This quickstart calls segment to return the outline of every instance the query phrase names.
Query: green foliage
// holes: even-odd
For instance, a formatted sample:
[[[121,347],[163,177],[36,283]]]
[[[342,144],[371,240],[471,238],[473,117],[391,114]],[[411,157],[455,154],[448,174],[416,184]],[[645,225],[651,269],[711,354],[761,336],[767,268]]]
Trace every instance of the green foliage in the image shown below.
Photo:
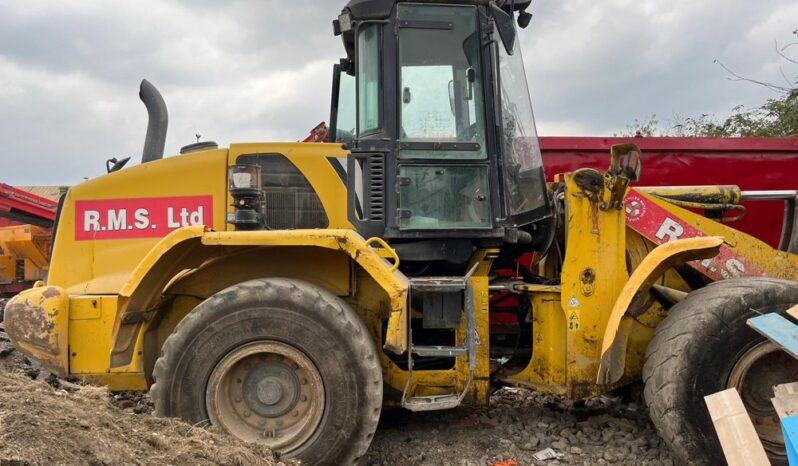
[[[656,136],[663,137],[786,137],[798,135],[798,88],[778,99],[770,99],[763,105],[754,109],[748,109],[742,106],[735,107],[731,116],[723,120],[719,120],[707,114],[703,114],[697,117],[685,117],[675,116],[672,124],[662,126],[656,115],[652,115],[646,120],[635,120],[632,124],[628,125],[625,130],[614,136],[631,137],[637,136],[648,137]]]
[[[790,93],[779,99],[770,99],[765,104],[758,108],[750,110],[740,106],[735,108],[733,114],[723,121],[717,122],[705,114],[696,119],[690,118],[686,119],[685,132],[687,136],[726,137],[785,137],[798,135],[798,89],[793,89]]]
[[[652,115],[646,120],[641,120],[635,119],[633,123],[629,125],[620,133],[616,133],[612,136],[619,137],[653,137],[662,135],[662,130],[659,125],[659,121],[656,115]]]
[[[675,116],[672,124],[662,126],[656,115],[652,115],[645,121],[636,120],[617,136],[631,137],[636,136],[687,137],[781,137],[798,136],[798,81],[790,82],[782,71],[782,76],[789,87],[740,77],[721,63],[719,64],[733,76],[735,81],[745,81],[764,86],[781,94],[779,98],[769,99],[759,107],[751,109],[741,106],[735,107],[731,116],[721,120],[705,113],[697,117],[687,117]],[[798,61],[786,55],[784,51],[793,46],[798,47],[798,42],[793,42],[780,49],[776,45],[776,51],[781,58],[791,65],[798,65]],[[792,33],[798,37],[798,28]]]

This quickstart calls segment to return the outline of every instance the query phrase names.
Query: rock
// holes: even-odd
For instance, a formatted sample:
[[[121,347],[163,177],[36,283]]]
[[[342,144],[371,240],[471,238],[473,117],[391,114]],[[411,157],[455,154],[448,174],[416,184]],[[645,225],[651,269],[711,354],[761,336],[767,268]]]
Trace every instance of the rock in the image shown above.
[[[536,448],[538,443],[537,440],[534,444],[531,442],[527,442],[523,444],[520,448],[521,450],[528,451],[534,451]]]
[[[570,450],[570,453],[576,455],[582,455],[583,451],[581,448],[574,446],[572,446]]]
[[[136,405],[133,401],[125,399],[118,402],[117,405],[120,409],[128,409],[132,408]]]
[[[651,448],[656,448],[660,445],[660,441],[659,437],[654,435],[655,436],[650,436],[647,440],[648,446]]]
[[[552,448],[556,449],[557,450],[563,451],[568,449],[568,443],[564,440],[561,439],[556,441],[551,444]]]

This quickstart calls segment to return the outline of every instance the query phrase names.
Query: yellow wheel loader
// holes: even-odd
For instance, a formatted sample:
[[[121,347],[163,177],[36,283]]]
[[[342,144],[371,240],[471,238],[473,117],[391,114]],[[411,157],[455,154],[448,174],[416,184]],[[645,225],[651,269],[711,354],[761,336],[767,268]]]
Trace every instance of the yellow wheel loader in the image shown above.
[[[5,326],[15,345],[51,371],[108,385],[113,390],[150,390],[157,414],[220,427],[241,439],[263,443],[309,464],[356,464],[368,448],[384,405],[424,411],[488,404],[490,393],[503,386],[517,386],[581,400],[642,380],[653,421],[678,458],[693,464],[720,464],[723,458],[702,396],[736,386],[774,463],[786,461],[784,445],[770,402],[773,385],[798,379],[798,364],[745,326],[746,318],[760,312],[782,312],[798,302],[798,260],[791,222],[786,223],[781,251],[726,225],[742,213],[742,200],[784,199],[793,220],[796,191],[741,192],[736,186],[648,188],[638,186],[642,154],[633,144],[614,146],[606,173],[583,168],[546,184],[517,33],[530,22],[529,0],[351,0],[334,22],[334,31],[343,41],[346,57],[334,66],[330,143],[251,143],[219,148],[209,141],[185,147],[178,156],[162,158],[167,121],[164,101],[150,83],[142,82],[141,95],[151,115],[141,164],[125,168],[125,160],[108,165],[108,174],[71,188],[60,203],[48,280],[14,298],[7,306]]]

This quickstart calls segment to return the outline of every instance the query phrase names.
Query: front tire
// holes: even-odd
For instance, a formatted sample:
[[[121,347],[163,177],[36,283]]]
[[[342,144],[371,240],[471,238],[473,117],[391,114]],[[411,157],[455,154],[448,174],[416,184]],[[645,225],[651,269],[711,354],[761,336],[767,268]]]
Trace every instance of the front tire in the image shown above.
[[[798,283],[768,278],[743,278],[717,282],[691,293],[682,301],[671,308],[668,315],[658,327],[647,351],[643,375],[645,386],[644,395],[653,423],[676,457],[686,464],[703,465],[725,464],[723,453],[704,401],[704,396],[733,387],[737,389],[773,464],[787,464],[778,418],[769,400],[773,397],[772,385],[798,381],[798,362],[747,326],[746,319],[770,312],[782,313],[798,302]]]
[[[347,304],[327,291],[303,281],[282,279],[259,279],[232,286],[207,299],[188,314],[167,339],[153,371],[154,383],[150,391],[157,415],[182,418],[191,423],[212,423],[244,440],[263,443],[288,456],[300,459],[307,464],[355,464],[367,450],[378,422],[382,401],[382,374],[375,344],[364,324]]]

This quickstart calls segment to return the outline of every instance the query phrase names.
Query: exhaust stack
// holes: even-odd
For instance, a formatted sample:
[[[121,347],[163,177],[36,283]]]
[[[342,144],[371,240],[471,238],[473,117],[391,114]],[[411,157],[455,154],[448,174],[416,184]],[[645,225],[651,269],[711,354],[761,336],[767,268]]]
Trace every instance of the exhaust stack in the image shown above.
[[[168,114],[166,105],[159,91],[148,81],[145,79],[141,81],[139,96],[146,107],[148,112],[148,122],[141,163],[146,163],[154,160],[158,160],[163,157],[168,124]]]

